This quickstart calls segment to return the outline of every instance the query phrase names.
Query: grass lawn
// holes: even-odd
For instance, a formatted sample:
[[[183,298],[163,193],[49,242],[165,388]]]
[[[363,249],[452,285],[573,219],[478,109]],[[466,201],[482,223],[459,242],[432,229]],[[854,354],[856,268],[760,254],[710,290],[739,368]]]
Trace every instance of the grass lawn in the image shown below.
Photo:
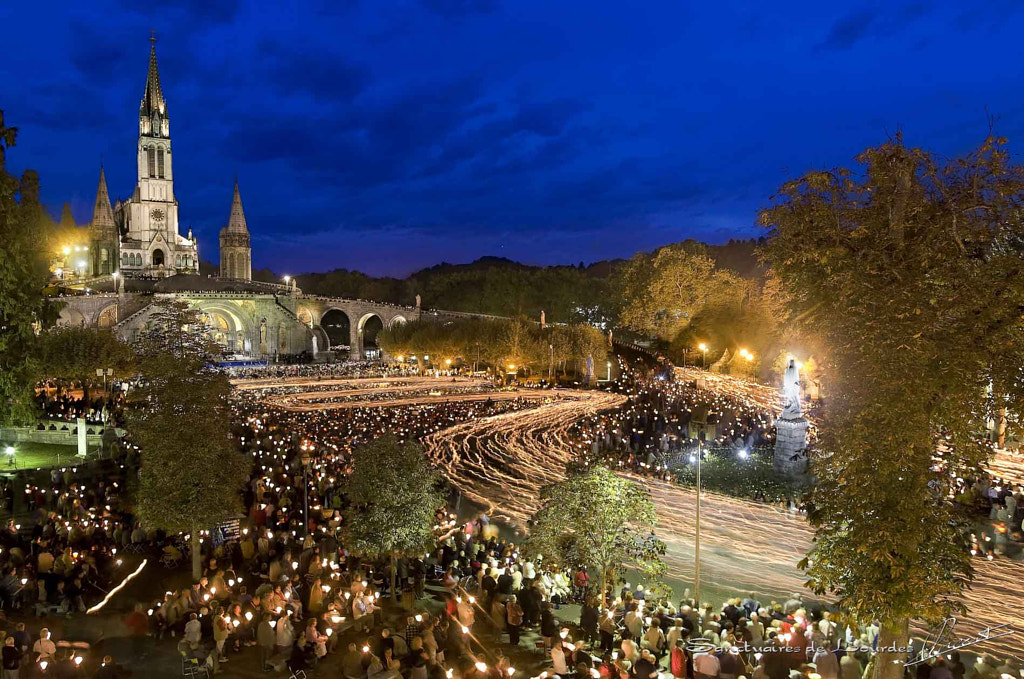
[[[75,463],[81,459],[76,456],[78,446],[72,446],[27,442],[12,443],[3,441],[0,446],[0,473],[11,471],[15,468],[22,469],[44,468]],[[6,453],[7,446],[13,446],[15,453],[14,458],[15,466],[9,466],[9,457]]]

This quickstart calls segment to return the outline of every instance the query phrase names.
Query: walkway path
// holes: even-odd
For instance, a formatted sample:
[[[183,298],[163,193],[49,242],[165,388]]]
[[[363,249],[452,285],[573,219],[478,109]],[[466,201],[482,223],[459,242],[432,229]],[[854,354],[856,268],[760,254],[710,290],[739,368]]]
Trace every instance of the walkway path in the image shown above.
[[[539,488],[562,478],[574,444],[568,429],[581,418],[623,404],[624,396],[597,391],[539,391],[548,401],[532,409],[467,421],[426,437],[424,442],[429,454],[453,485],[492,517],[522,528],[539,504]],[[752,591],[780,598],[803,589],[804,576],[796,565],[809,549],[813,533],[803,516],[775,506],[706,492],[702,494],[702,598],[719,603],[722,598]],[[1024,564],[1006,559],[976,560],[977,578],[964,598],[970,612],[957,624],[958,635],[976,634],[986,626],[1008,622],[1007,612],[1024,609]],[[658,511],[660,537],[668,544],[669,583],[690,586],[693,575],[695,490],[680,485],[644,478],[635,479],[650,488]],[[980,648],[1002,655],[1024,655],[1024,634],[998,639]],[[528,389],[514,393],[526,397]]]

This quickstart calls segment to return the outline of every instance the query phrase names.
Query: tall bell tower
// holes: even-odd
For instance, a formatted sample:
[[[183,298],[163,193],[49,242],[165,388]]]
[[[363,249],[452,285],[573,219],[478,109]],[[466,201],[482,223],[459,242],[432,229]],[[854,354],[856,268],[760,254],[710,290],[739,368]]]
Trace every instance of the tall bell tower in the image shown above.
[[[161,88],[155,45],[156,36],[150,36],[151,45],[147,77],[139,111],[139,132],[137,148],[137,185],[127,204],[126,237],[121,244],[121,268],[125,273],[160,277],[183,273],[197,273],[199,264],[196,240],[190,235],[186,237],[179,234],[179,211],[173,185],[173,169],[168,107]]]
[[[139,234],[145,244],[160,234],[165,241],[174,245],[178,230],[177,202],[174,196],[171,144],[167,105],[161,89],[155,46],[156,38],[151,36],[151,48],[147,78],[139,113],[139,139],[137,151],[137,174],[140,205],[137,214],[133,215],[133,230]]]

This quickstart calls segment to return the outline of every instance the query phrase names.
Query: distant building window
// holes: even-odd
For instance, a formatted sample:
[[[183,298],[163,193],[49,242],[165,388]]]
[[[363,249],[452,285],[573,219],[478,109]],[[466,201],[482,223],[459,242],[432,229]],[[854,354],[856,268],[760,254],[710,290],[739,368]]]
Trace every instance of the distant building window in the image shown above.
[[[155,149],[152,147],[147,147],[148,175],[150,177],[156,177],[156,158]]]
[[[164,153],[164,149],[160,147],[157,151],[157,176],[160,178],[164,178],[165,176]]]

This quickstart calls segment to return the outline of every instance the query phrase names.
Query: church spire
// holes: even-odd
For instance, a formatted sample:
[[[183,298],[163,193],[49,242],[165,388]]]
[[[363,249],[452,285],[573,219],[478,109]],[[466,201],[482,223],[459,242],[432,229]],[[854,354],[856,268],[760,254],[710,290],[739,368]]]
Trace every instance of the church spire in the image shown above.
[[[248,233],[247,225],[240,197],[237,179],[234,184],[234,193],[228,223],[224,231],[231,233]]]
[[[221,231],[219,235],[220,253],[220,278],[247,280],[251,280],[251,246],[249,234],[239,192],[237,178],[234,184],[234,193],[228,223]]]
[[[95,234],[113,232],[116,227],[110,202],[104,169],[102,164],[100,174],[95,205],[91,224],[91,228]]]
[[[147,78],[143,97],[140,108],[140,117],[148,118],[155,113],[166,120],[167,116],[166,102],[162,94],[160,83],[157,58],[155,48],[156,40],[154,31],[150,36],[151,48]]]

